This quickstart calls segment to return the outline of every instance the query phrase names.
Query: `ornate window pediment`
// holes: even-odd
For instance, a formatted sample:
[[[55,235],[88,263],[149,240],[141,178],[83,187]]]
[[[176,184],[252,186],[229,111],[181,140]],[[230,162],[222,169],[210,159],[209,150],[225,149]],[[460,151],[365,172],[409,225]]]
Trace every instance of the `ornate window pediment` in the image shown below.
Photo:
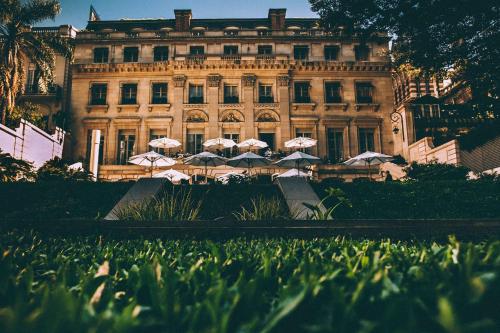
[[[227,123],[236,122],[242,122],[244,121],[244,117],[242,113],[236,110],[229,110],[223,112],[220,117],[220,122],[229,122]]]
[[[275,112],[271,110],[263,110],[256,115],[256,122],[279,122],[280,120],[278,114]]]
[[[208,117],[205,112],[204,112],[200,110],[188,110],[185,117],[185,122],[195,123],[208,122]]]

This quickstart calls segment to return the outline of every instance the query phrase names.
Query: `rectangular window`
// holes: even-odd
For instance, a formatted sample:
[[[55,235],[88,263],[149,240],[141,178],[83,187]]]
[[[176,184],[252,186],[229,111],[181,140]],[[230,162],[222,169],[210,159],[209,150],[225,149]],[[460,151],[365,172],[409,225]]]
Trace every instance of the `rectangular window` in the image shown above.
[[[90,162],[90,160],[92,141],[92,129],[87,130],[87,144],[86,157],[86,161],[85,159],[87,166]],[[103,153],[105,138],[103,134],[104,132],[101,130],[100,140],[99,145],[98,162],[99,166],[103,164],[103,159],[104,153]]]
[[[374,145],[374,130],[372,129],[359,128],[358,133],[359,139],[358,137],[359,143],[359,154],[363,153],[367,151],[373,151],[375,150]]]
[[[224,55],[237,55],[238,53],[238,46],[234,45],[224,45]]]
[[[342,161],[344,157],[343,150],[343,129],[327,128],[327,139],[328,157],[329,161],[334,162],[332,163],[337,163]]]
[[[225,133],[224,136],[225,139],[229,139],[234,141],[235,143],[239,143],[239,134],[237,133]],[[228,149],[229,151],[229,156],[233,156],[237,154],[238,152],[238,148],[235,146]]]
[[[203,134],[195,133],[187,133],[187,152],[191,154],[197,154],[202,152],[203,150],[203,146],[204,136]]]
[[[149,141],[165,137],[167,137],[167,135],[166,130],[150,130]],[[165,149],[163,148],[153,148],[154,151],[160,154],[165,155]]]
[[[303,137],[312,138],[312,133],[310,130],[304,129],[296,129],[296,137]],[[311,147],[309,148],[305,148],[299,149],[302,151],[308,154],[312,154],[313,152],[313,148]]]
[[[266,142],[268,145],[268,147],[267,148],[263,148],[262,151],[266,151],[269,149],[272,151],[276,150],[275,149],[275,133],[259,133],[259,140]]]
[[[126,62],[138,62],[139,48],[137,47],[125,47],[124,50],[123,57],[123,61]]]
[[[309,48],[308,46],[300,45],[296,45],[298,46],[294,46],[294,59],[297,60],[307,60],[309,55]]]
[[[204,46],[190,46],[190,55],[203,55],[204,53]]]
[[[341,93],[341,86],[340,82],[326,82],[325,85],[325,102],[328,103],[340,103],[342,102]]]
[[[154,104],[167,104],[168,102],[168,84],[166,83],[153,83],[152,86],[152,99],[151,103]]]
[[[126,130],[119,130],[118,136],[117,159],[117,164],[124,165],[128,163],[129,158],[135,155],[135,132]]]
[[[267,85],[259,84],[259,103],[273,103],[274,101],[272,87],[272,85]]]
[[[189,87],[189,103],[192,104],[203,104],[204,100],[203,95],[203,85],[194,85],[190,84]]]
[[[364,45],[358,45],[354,47],[355,55],[355,60],[358,61],[368,61],[369,59],[369,50],[368,46]]]
[[[369,82],[359,82],[357,83],[356,84],[356,102],[359,103],[372,103],[373,101],[373,87],[371,83]]]
[[[295,82],[294,85],[295,99],[295,103],[310,103],[310,99],[309,90],[310,86],[309,82]]]
[[[169,49],[167,46],[158,46],[154,48],[154,61],[157,62],[164,61],[168,61],[168,57]]]
[[[91,97],[90,104],[93,105],[106,105],[107,101],[107,84],[101,83],[97,84],[96,82],[96,84],[92,84],[91,89]]]
[[[258,54],[261,55],[271,55],[272,53],[272,45],[258,45]]]
[[[224,103],[239,103],[238,90],[238,86],[234,85],[224,85]]]
[[[108,63],[109,59],[109,49],[107,48],[95,48],[94,51],[94,63]]]
[[[126,105],[137,104],[137,84],[124,84],[122,85],[121,94],[121,103],[122,105]]]
[[[328,61],[334,61],[338,60],[339,50],[340,50],[338,46],[334,45],[329,45],[324,47],[324,52],[325,60]]]

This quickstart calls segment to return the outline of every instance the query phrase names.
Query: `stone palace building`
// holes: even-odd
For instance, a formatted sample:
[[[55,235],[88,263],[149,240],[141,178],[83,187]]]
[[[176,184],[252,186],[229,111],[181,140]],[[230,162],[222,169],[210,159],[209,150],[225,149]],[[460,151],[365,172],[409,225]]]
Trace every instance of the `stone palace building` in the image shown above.
[[[148,151],[148,141],[164,136],[180,140],[183,152],[197,153],[203,150],[202,143],[211,138],[224,137],[239,141],[255,137],[267,142],[273,151],[285,150],[284,142],[299,135],[318,139],[318,144],[310,152],[334,164],[367,150],[394,154],[394,134],[390,116],[394,108],[394,99],[387,36],[382,34],[363,42],[355,37],[327,33],[319,28],[316,18],[286,18],[286,9],[270,9],[267,18],[243,19],[194,19],[190,10],[175,10],[175,19],[102,20],[92,11],[87,29],[77,32],[74,62],[71,73],[71,106],[73,158],[82,160],[89,156],[93,129],[101,130],[100,165],[125,165],[130,156]]]

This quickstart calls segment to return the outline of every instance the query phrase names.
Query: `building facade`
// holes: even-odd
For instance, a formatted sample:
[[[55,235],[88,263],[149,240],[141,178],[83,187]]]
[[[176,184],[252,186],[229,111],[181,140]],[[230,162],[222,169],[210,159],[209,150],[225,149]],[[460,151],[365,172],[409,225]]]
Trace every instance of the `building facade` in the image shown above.
[[[100,164],[114,165],[126,164],[129,157],[149,150],[148,141],[165,136],[181,141],[183,152],[197,153],[203,150],[202,142],[217,137],[231,138],[237,142],[250,138],[257,138],[267,142],[273,151],[285,150],[283,142],[298,136],[308,136],[318,140],[318,145],[310,151],[333,164],[368,150],[394,154],[394,137],[391,116],[394,104],[390,60],[387,55],[388,39],[384,34],[362,43],[355,37],[329,34],[319,28],[316,19],[286,18],[286,9],[270,9],[267,18],[249,19],[193,19],[190,10],[175,10],[175,19],[103,21],[93,13],[86,29],[77,33],[72,78],[71,111],[72,115],[73,158],[81,160],[89,156],[92,130],[101,130]]]

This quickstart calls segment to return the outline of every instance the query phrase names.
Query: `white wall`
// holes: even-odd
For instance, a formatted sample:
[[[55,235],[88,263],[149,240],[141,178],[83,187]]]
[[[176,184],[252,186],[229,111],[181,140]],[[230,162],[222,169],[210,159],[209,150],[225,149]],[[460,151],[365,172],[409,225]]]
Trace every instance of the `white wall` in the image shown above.
[[[22,120],[20,126],[14,130],[0,124],[0,148],[4,153],[8,153],[17,158],[33,163],[34,167],[39,168],[47,161],[57,157],[62,157],[63,148],[65,133],[62,129],[56,128],[54,134],[50,135],[27,121]]]

